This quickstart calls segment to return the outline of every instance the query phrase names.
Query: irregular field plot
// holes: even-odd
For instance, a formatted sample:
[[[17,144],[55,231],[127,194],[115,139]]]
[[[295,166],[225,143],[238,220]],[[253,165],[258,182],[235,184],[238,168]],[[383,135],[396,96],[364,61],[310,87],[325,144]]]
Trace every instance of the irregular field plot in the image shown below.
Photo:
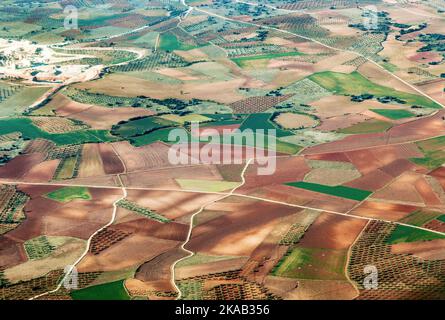
[[[388,122],[377,120],[368,120],[351,126],[343,129],[337,130],[337,132],[347,134],[357,134],[374,133],[383,132],[392,127],[392,124]]]
[[[413,117],[415,115],[414,114],[406,110],[402,109],[395,110],[389,109],[371,109],[371,111],[390,119],[395,120]]]
[[[431,232],[419,229],[417,229],[401,225],[397,225],[395,229],[387,240],[387,244],[394,244],[406,242],[427,241],[437,239],[445,239],[445,236]]]
[[[273,272],[274,275],[292,278],[334,280],[340,280],[344,279],[344,268],[346,261],[346,251],[320,248],[308,248],[296,247],[278,264]]]
[[[424,97],[416,95],[395,90],[394,89],[376,84],[364,77],[359,73],[355,71],[350,74],[346,74],[327,71],[329,72],[322,72],[311,75],[309,78],[310,79],[331,92],[341,95],[359,95],[367,93],[371,94],[377,97],[384,97],[389,96],[401,99],[412,105],[418,105],[430,108],[439,108],[440,106],[428,99]]]
[[[99,285],[89,287],[71,292],[71,297],[75,300],[130,300],[130,297],[127,292],[124,286],[124,280],[117,281]]]
[[[68,202],[79,199],[82,200],[91,200],[92,198],[91,194],[89,193],[88,188],[84,187],[64,187],[66,188],[59,189],[50,193],[47,194],[46,197],[53,200],[60,202]]]
[[[364,190],[342,186],[330,186],[319,184],[300,181],[301,182],[297,182],[287,183],[287,185],[312,191],[326,194],[330,195],[349,199],[354,200],[361,201],[367,198],[372,192]]]

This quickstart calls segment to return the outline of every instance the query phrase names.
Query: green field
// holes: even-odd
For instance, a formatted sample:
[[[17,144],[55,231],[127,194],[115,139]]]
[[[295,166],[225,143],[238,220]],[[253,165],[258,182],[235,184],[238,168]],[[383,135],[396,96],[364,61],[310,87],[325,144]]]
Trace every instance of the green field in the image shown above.
[[[386,241],[389,244],[393,244],[409,242],[423,241],[427,241],[437,239],[445,239],[445,236],[440,235],[435,233],[419,229],[417,229],[401,225],[397,225],[397,226],[390,236]]]
[[[366,199],[366,198],[373,193],[370,191],[353,188],[342,186],[330,186],[314,183],[299,181],[300,182],[285,183],[287,185],[312,191],[330,195],[349,199],[359,201]]]
[[[440,215],[442,216],[437,217],[437,221],[438,220],[445,223],[445,215]]]
[[[147,132],[154,131],[161,128],[169,126],[176,126],[177,123],[169,120],[156,117],[143,117],[137,119],[131,120],[118,125],[113,128],[112,133],[123,138],[128,138],[137,136],[142,135]]]
[[[416,144],[422,152],[424,154],[424,158],[410,158],[410,160],[416,164],[423,166],[429,169],[434,169],[440,166],[445,163],[445,135],[440,137],[434,138],[424,141],[416,142]]]
[[[416,210],[416,211],[412,213],[400,220],[400,222],[402,222],[408,224],[417,226],[421,226],[435,219],[440,216],[441,216],[441,213],[432,211],[420,210]]]
[[[165,128],[161,129],[155,130],[146,134],[129,138],[132,145],[138,147],[160,141],[168,143],[175,143],[175,141],[169,141],[168,137],[170,132],[173,128]],[[254,143],[248,143],[245,139],[241,139],[241,135],[239,134],[230,135],[231,140],[231,144],[236,145],[242,145],[255,146],[255,144],[260,138],[264,143],[264,147],[268,147],[268,139],[264,135],[256,134],[254,137]],[[278,140],[276,140],[276,151],[280,153],[290,154],[294,154],[301,150],[301,147],[297,145]],[[201,140],[201,142],[208,142],[204,136]],[[220,143],[224,142],[223,141],[221,136]],[[190,134],[188,134],[188,135],[190,139]],[[241,141],[241,143],[237,142],[241,140]]]
[[[346,252],[343,250],[337,250],[322,248],[310,248],[296,247],[286,255],[280,261],[272,271],[272,275],[291,278],[306,279],[345,280],[344,269],[346,261]]]
[[[194,48],[196,48],[196,46],[185,44],[179,41],[177,37],[173,34],[167,32],[162,34],[161,33],[159,49],[166,51],[183,50],[190,50]]]
[[[75,300],[129,300],[131,299],[126,290],[124,286],[124,280],[120,280],[114,282],[93,286],[77,290],[71,292],[71,297]]]
[[[439,105],[423,96],[398,91],[388,87],[382,86],[372,82],[363,76],[357,71],[347,74],[336,72],[327,71],[325,72],[316,73],[308,77],[311,80],[335,94],[342,95],[359,95],[368,93],[373,95],[376,97],[385,97],[389,96],[404,100],[408,105],[416,105],[431,108],[440,108]]]
[[[163,129],[159,129],[143,135],[135,137],[130,138],[130,143],[135,146],[138,147],[149,144],[159,141],[166,142],[168,142],[168,136],[171,130],[171,128],[165,128]]]
[[[35,126],[29,118],[10,118],[8,119],[0,119],[0,135],[8,134],[14,132],[21,132],[24,139],[35,139],[40,138],[52,141],[58,145],[81,144],[113,141],[117,140],[111,136],[107,130],[82,130],[59,134],[51,134],[44,131]]]
[[[184,116],[180,116],[175,114],[166,114],[168,115],[164,115],[160,116],[160,118],[181,124],[189,123],[194,122],[207,122],[212,120],[212,119],[202,115],[198,114],[188,114]]]
[[[84,187],[65,187],[49,193],[44,196],[48,198],[56,201],[65,203],[68,202],[79,199],[82,200],[91,200],[92,198],[91,194],[89,193],[88,188]]]
[[[258,60],[268,60],[276,58],[292,56],[298,56],[303,55],[303,53],[297,52],[285,52],[281,53],[273,53],[261,55],[251,56],[240,57],[230,59],[234,62],[240,67],[245,67],[249,61]]]
[[[266,113],[256,113],[254,114],[250,114],[240,127],[241,131],[248,129],[255,130],[261,129],[265,130],[265,134],[267,134],[266,130],[275,129],[277,137],[283,137],[293,135],[293,133],[289,131],[281,129],[274,125],[271,120],[272,114]]]
[[[402,109],[396,109],[398,110],[390,109],[369,109],[372,111],[378,114],[390,119],[395,120],[413,117],[415,116],[414,114],[406,110]]]
[[[384,121],[376,120],[369,120],[367,121],[361,122],[353,125],[349,127],[337,130],[337,132],[347,134],[359,134],[374,133],[383,132],[392,127],[392,124],[388,122]]]
[[[8,116],[17,115],[23,113],[31,105],[48,91],[50,87],[24,87],[24,88],[19,90],[19,91],[0,103],[0,116]]]

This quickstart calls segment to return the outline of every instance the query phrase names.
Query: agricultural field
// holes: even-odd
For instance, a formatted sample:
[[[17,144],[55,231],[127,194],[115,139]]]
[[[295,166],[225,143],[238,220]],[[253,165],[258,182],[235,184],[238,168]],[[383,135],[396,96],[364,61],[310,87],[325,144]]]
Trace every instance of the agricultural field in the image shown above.
[[[35,0],[5,0],[0,2],[0,300],[131,300],[146,304],[162,300],[215,300],[445,300],[445,8],[436,0],[267,0],[263,1],[207,0]],[[367,287],[369,266],[377,268],[377,289]],[[67,6],[75,6],[76,19],[67,17]],[[77,283],[72,287],[64,286],[67,276]]]
[[[91,195],[86,187],[65,187],[47,194],[46,197],[55,201],[66,203],[64,202],[70,202],[74,200],[92,200]]]

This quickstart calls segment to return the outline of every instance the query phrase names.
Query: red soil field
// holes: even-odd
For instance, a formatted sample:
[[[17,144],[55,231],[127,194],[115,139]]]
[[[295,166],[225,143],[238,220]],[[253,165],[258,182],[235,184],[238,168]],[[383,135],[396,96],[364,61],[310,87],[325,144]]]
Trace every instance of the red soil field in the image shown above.
[[[0,236],[0,268],[3,269],[9,268],[24,262],[27,261],[27,257],[22,245],[22,242],[9,237],[9,234]]]
[[[365,149],[366,150],[361,150],[346,152],[346,155],[357,169],[363,174],[367,174],[376,169],[383,165],[382,164],[379,159],[375,157],[371,150]]]
[[[127,172],[157,168],[170,167],[172,166],[168,159],[168,151],[170,147],[164,143],[158,142],[148,145],[140,147],[134,147],[127,141],[113,143],[114,148],[124,162]]]
[[[410,60],[416,62],[424,63],[435,62],[439,62],[443,59],[442,58],[438,53],[429,51],[431,52],[419,52],[407,58]]]
[[[310,167],[306,163],[304,157],[296,156],[291,156],[287,157],[276,158],[276,170],[274,174],[270,175],[258,175],[258,169],[259,165],[255,163],[251,164],[247,170],[245,176],[246,183],[236,192],[243,193],[248,192],[248,191],[270,185],[279,185],[287,182],[291,182],[303,180],[304,176],[310,171]]]
[[[53,236],[68,236],[86,239],[99,228],[107,223],[111,218],[113,208],[112,203],[121,196],[121,190],[117,189],[89,189],[93,199],[88,201],[82,200],[75,200],[68,203],[60,203],[40,196],[58,189],[61,187],[47,186],[40,186],[20,185],[19,189],[31,196],[31,200],[26,204],[25,209],[27,219],[22,222],[17,228],[8,233],[10,237],[24,241],[38,236],[42,234]]]
[[[29,171],[35,166],[41,163],[45,159],[45,155],[41,153],[36,153],[28,155],[20,155],[16,157],[9,162],[4,166],[0,167],[0,178],[7,179],[15,180],[19,180]]]
[[[188,231],[189,227],[187,225],[175,222],[166,223],[162,223],[146,218],[140,218],[142,216],[137,215],[139,218],[131,221],[120,223],[115,225],[114,229],[121,230],[127,232],[142,234],[153,237],[166,240],[181,241],[185,241]]]
[[[27,173],[25,175],[23,178],[24,181],[29,182],[46,182],[51,181],[53,177],[58,166],[60,162],[60,159],[57,159],[53,160],[45,161],[35,166]]]
[[[346,153],[322,153],[320,154],[306,155],[305,158],[312,160],[316,160],[333,161],[346,162],[350,162],[350,159],[344,154]]]
[[[415,183],[415,187],[417,191],[424,200],[424,203],[428,206],[440,205],[442,204],[440,200],[424,177],[420,177]]]
[[[123,270],[131,268],[137,268],[138,266],[162,253],[163,253],[176,247],[179,243],[174,241],[164,240],[140,234],[133,234],[96,255],[89,253],[78,266],[79,272],[110,271],[114,271]]]
[[[126,186],[131,187],[159,188],[180,189],[180,186],[176,183],[175,179],[189,179],[206,180],[221,181],[222,179],[219,172],[215,166],[199,165],[197,166],[174,167],[170,168],[148,170],[135,172],[123,175],[122,176],[123,181]]]
[[[122,120],[127,120],[134,117],[143,116],[149,116],[155,113],[146,109],[127,107],[111,108],[93,105],[84,104],[76,102],[63,95],[59,94],[53,100],[52,104],[55,108],[55,113],[60,116],[67,117],[82,121],[90,126],[94,129],[110,129],[112,125]]]
[[[391,252],[395,254],[411,254],[419,258],[426,260],[441,260],[445,259],[445,240],[437,239],[438,240],[427,241],[423,241],[407,243],[402,243],[396,244],[391,246]]]
[[[392,176],[382,171],[383,170],[376,169],[366,174],[359,178],[349,182],[344,185],[346,186],[371,191],[375,191],[383,187],[390,182],[393,178]]]
[[[296,212],[295,208],[270,203],[249,201],[240,203],[229,203],[231,198],[223,202],[212,205],[206,208],[212,210],[222,210],[228,213],[199,225],[194,228],[191,241],[188,243],[187,248],[195,252],[199,252],[214,255],[240,255],[249,256],[253,251],[265,238],[277,223],[279,218],[293,214]]]
[[[400,175],[404,172],[416,168],[416,165],[409,161],[405,159],[398,159],[389,164],[384,166],[379,169],[383,171],[383,172],[394,177],[396,177]]]
[[[341,249],[347,249],[355,240],[367,223],[367,221],[365,220],[355,218],[336,215],[326,213],[322,213],[315,221],[306,232],[300,242],[301,247],[318,248]]]
[[[389,184],[382,189],[375,192],[372,196],[372,198],[377,199],[383,199],[388,202],[397,202],[409,204],[419,205],[423,205],[423,198],[419,194],[415,187],[416,182],[422,175],[411,171],[407,171],[395,179]]]
[[[386,203],[371,201],[366,201],[351,212],[351,215],[355,215],[367,217],[392,221],[397,221],[405,217],[411,213],[418,209],[418,207],[408,205],[394,204]]]
[[[177,219],[181,217],[189,215],[195,212],[203,205],[221,197],[221,195],[205,194],[185,192],[165,191],[128,190],[128,200],[134,202],[143,207],[148,208],[170,219]]]
[[[323,153],[342,152],[359,149],[382,146],[389,144],[408,142],[429,138],[441,135],[445,130],[445,121],[441,119],[445,114],[445,110],[441,110],[434,114],[434,115],[397,125],[383,133],[362,134],[345,137],[344,139],[315,146],[304,150],[301,154],[312,154]]]
[[[101,156],[103,164],[103,167],[106,174],[114,174],[123,173],[124,171],[124,167],[121,160],[119,158],[110,144],[100,144],[99,147],[100,156]]]

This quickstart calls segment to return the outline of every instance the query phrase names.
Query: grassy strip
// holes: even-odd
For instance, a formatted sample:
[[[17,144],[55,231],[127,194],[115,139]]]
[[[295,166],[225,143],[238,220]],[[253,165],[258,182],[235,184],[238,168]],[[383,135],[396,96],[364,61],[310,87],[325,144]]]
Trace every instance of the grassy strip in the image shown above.
[[[338,197],[345,198],[358,201],[362,201],[373,193],[370,191],[342,186],[330,186],[313,183],[299,181],[297,182],[285,183],[287,185],[312,191],[330,195]]]
[[[123,200],[118,201],[117,206],[137,213],[147,217],[153,220],[163,223],[167,223],[171,222],[171,220],[161,215],[160,215],[149,209],[142,207],[135,203],[124,199]]]
[[[445,236],[440,235],[435,233],[419,229],[412,228],[405,226],[401,225],[397,225],[397,226],[390,236],[386,241],[389,244],[393,244],[409,242],[424,241],[428,241],[436,239],[445,239]]]
[[[292,56],[300,56],[304,54],[300,52],[284,52],[282,53],[275,53],[260,55],[253,56],[249,56],[234,58],[230,59],[234,62],[240,67],[244,67],[248,61],[257,60],[269,60],[275,58],[285,57]]]
[[[387,130],[392,127],[392,124],[388,122],[384,121],[376,120],[368,120],[370,121],[366,121],[355,124],[349,127],[337,130],[338,133],[351,134],[359,134],[374,133],[383,132]]]
[[[390,109],[371,109],[371,111],[390,119],[395,120],[413,117],[415,116],[414,114],[406,110],[402,109],[396,109],[398,110]]]
[[[400,220],[400,222],[413,225],[416,226],[421,226],[435,219],[441,215],[441,213],[437,212],[420,210],[416,210],[416,211],[412,213]]]

